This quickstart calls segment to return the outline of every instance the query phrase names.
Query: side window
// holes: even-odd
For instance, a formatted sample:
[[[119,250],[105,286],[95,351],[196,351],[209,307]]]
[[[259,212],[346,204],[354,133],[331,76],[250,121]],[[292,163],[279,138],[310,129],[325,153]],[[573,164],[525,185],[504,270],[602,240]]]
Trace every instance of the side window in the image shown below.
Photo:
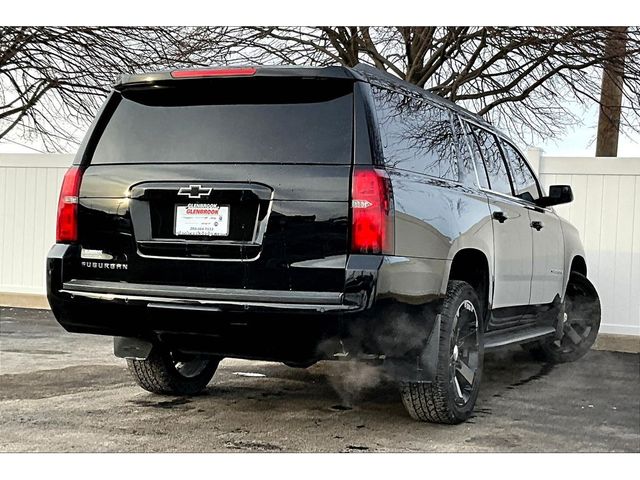
[[[487,173],[480,150],[474,136],[471,132],[471,126],[463,120],[459,120],[458,124],[462,123],[462,133],[466,138],[466,144],[468,144],[471,149],[472,158],[475,164],[479,183],[479,186],[483,188],[489,188],[489,185]]]
[[[505,156],[507,160],[513,181],[516,195],[521,198],[532,202],[540,197],[537,183],[534,176],[525,160],[519,152],[511,145],[502,140],[501,143]]]
[[[451,112],[452,125],[453,127],[458,172],[458,181],[468,186],[477,186],[477,181],[473,164],[474,162],[474,156],[471,151],[466,137],[466,133],[462,124],[458,117],[455,113]],[[485,181],[485,185],[482,185],[482,179],[480,179],[480,186],[487,186]]]
[[[448,110],[429,103],[420,98],[408,96],[382,88],[371,86],[376,106],[385,161],[387,166],[450,180],[459,181],[460,174],[454,135]]]
[[[471,128],[485,164],[490,185],[490,189],[497,192],[509,195],[513,194],[505,163],[496,138],[493,134],[472,124]]]

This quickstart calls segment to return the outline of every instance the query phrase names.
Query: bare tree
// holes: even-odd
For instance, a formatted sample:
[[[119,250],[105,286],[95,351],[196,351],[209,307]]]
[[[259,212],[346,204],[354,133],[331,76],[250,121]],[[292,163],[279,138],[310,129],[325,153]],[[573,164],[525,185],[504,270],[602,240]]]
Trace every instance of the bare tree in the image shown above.
[[[355,65],[359,62],[366,62],[444,97],[460,103],[496,124],[513,132],[528,142],[559,135],[581,121],[576,115],[576,104],[600,103],[600,67],[620,64],[620,53],[606,48],[607,42],[614,29],[601,27],[280,27],[232,28],[220,37],[238,57],[258,63],[299,63]],[[629,130],[639,131],[638,114],[640,110],[640,27],[629,27],[627,34],[627,64],[623,74],[625,105],[622,110],[620,124]]]
[[[217,51],[211,44],[211,32],[207,31],[207,38],[201,37],[198,28],[134,27],[0,27],[0,139],[20,139],[41,144],[48,151],[62,151],[74,147],[119,73],[139,72],[171,67],[183,64],[208,64]]]
[[[138,72],[186,65],[245,64],[267,64],[354,65],[365,62],[469,108],[529,143],[560,135],[581,121],[575,107],[602,103],[600,73],[603,67],[621,64],[620,54],[606,47],[614,29],[602,27],[351,27],[182,27],[88,28],[0,27],[0,139],[9,136],[41,140],[49,150],[58,150],[72,145],[91,118],[113,80],[120,72]],[[620,84],[625,83],[619,124],[628,131],[640,132],[640,27],[628,27],[626,34],[626,60]]]
[[[615,27],[611,31],[606,43],[605,52],[608,58],[604,62],[602,80],[596,149],[596,156],[605,157],[617,157],[618,144],[623,93],[623,85],[626,51],[627,27]]]

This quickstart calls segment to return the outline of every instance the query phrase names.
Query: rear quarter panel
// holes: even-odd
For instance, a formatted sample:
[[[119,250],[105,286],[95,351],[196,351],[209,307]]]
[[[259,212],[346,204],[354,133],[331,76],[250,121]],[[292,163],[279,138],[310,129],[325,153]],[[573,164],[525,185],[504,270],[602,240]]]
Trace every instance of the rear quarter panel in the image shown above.
[[[395,255],[414,258],[444,260],[445,264],[444,274],[440,281],[440,291],[444,294],[446,290],[451,262],[457,252],[463,249],[475,249],[484,253],[488,261],[491,279],[493,275],[493,232],[488,201],[483,193],[456,183],[439,180],[428,176],[395,169],[390,169],[389,174],[392,180],[395,208]]]

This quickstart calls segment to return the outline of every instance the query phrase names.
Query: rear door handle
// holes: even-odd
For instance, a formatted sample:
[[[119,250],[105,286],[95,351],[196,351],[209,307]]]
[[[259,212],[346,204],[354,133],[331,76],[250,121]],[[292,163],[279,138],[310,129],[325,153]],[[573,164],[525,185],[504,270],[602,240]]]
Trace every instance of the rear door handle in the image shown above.
[[[501,211],[494,211],[492,215],[493,219],[497,220],[499,223],[503,223],[509,218]]]
[[[530,226],[538,231],[540,231],[544,226],[544,225],[542,221],[532,221],[530,225],[532,225]]]

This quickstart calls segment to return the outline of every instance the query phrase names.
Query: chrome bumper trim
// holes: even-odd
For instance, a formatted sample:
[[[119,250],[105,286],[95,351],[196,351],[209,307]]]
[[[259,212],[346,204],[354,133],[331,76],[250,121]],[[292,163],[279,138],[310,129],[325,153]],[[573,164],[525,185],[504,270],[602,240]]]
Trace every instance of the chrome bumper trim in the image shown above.
[[[120,294],[90,292],[67,289],[63,289],[59,292],[67,294],[76,297],[81,297],[107,301],[137,302],[148,303],[148,306],[154,308],[182,308],[193,309],[193,307],[210,307],[201,309],[212,311],[223,309],[214,307],[230,306],[243,307],[243,309],[248,310],[255,308],[262,309],[285,310],[298,310],[315,311],[321,313],[359,310],[361,307],[357,305],[331,304],[276,303],[272,302],[238,301],[193,299],[147,296],[142,295]]]

